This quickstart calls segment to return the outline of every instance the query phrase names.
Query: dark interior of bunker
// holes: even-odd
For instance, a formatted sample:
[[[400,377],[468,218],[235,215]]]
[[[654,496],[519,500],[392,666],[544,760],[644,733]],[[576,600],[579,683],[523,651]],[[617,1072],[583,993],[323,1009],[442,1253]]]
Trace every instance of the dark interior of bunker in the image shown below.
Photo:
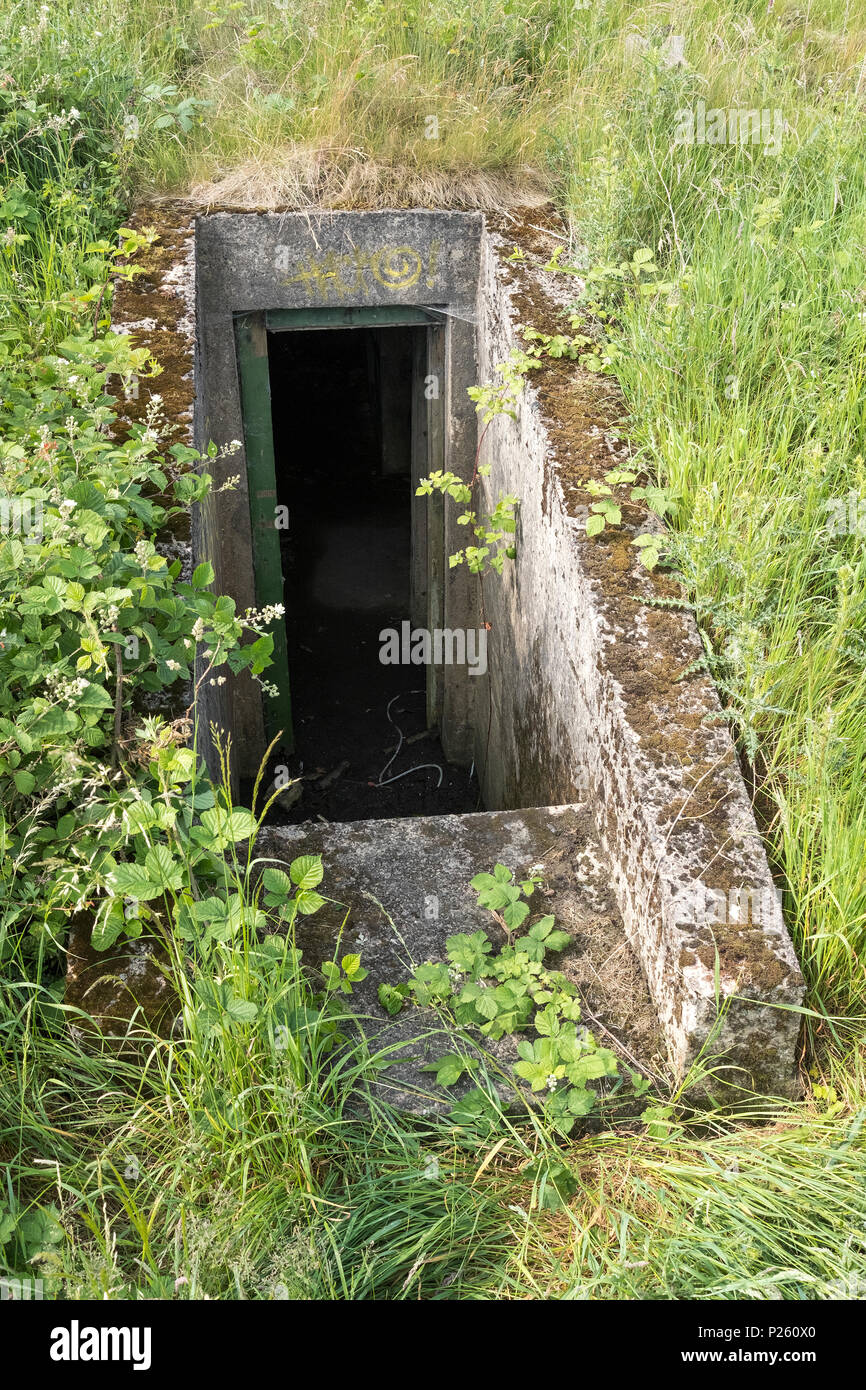
[[[275,803],[275,819],[292,824],[318,818],[333,821],[454,813],[480,809],[477,782],[470,769],[451,766],[445,760],[436,729],[427,729],[425,666],[382,663],[380,632],[399,629],[410,614],[412,460],[411,437],[413,336],[425,328],[358,328],[268,333],[268,345],[277,499],[289,524],[279,528],[295,749],[288,761],[290,775],[301,779]]]

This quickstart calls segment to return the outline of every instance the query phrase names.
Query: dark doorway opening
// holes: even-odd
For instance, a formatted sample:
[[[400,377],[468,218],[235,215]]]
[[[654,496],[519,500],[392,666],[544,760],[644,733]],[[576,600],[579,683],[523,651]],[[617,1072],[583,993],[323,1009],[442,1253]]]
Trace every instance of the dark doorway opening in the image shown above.
[[[413,394],[418,386],[413,368],[424,327],[354,328],[270,332],[268,345],[277,504],[288,509],[288,525],[280,534],[295,750],[287,765],[300,783],[274,805],[279,820],[294,824],[319,817],[329,821],[466,812],[479,808],[477,781],[470,771],[446,763],[436,729],[427,729],[426,667],[382,663],[380,633],[411,618],[413,456]]]

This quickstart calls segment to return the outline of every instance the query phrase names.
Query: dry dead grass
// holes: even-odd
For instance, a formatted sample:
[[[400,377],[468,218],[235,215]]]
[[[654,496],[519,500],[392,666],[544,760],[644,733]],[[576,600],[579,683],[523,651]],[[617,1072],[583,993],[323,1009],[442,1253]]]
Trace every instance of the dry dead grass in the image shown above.
[[[494,171],[469,168],[450,170],[376,161],[357,149],[345,147],[294,146],[281,153],[278,159],[252,159],[211,181],[195,184],[185,197],[202,209],[275,210],[320,208],[357,209],[388,209],[407,207],[492,211],[515,206],[540,206],[549,197],[542,176],[533,169]]]

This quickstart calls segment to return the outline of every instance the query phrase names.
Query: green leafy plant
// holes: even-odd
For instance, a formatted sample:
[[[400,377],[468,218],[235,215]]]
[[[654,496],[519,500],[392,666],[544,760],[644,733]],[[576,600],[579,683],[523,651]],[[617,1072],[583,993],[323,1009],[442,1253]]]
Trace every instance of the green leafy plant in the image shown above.
[[[190,737],[192,703],[205,682],[222,683],[221,665],[259,677],[269,664],[274,639],[265,629],[273,614],[237,613],[233,600],[212,593],[213,568],[202,562],[188,579],[156,548],[156,533],[207,495],[212,481],[202,467],[222,452],[211,445],[205,455],[179,444],[162,453],[158,400],[143,423],[131,426],[122,441],[109,436],[116,404],[106,391],[107,378],[152,372],[149,356],[126,337],[83,328],[34,365],[20,333],[7,331],[0,371],[5,433],[0,446],[0,506],[12,521],[0,537],[0,875],[4,893],[0,927],[0,952],[24,931],[56,950],[70,915],[108,894],[94,914],[97,945],[141,931],[140,917],[123,912],[120,892],[145,905],[175,886],[176,869],[166,846],[158,843],[187,813],[204,813],[188,840],[216,852],[235,842],[243,816],[218,827],[219,811],[200,786],[190,806],[183,791],[197,776],[193,754],[180,746]],[[190,702],[186,714],[173,721],[138,714],[143,699],[174,687]],[[139,238],[130,232],[118,250],[134,250]],[[144,830],[151,836],[140,851],[134,841]],[[109,261],[115,253],[96,247]]]
[[[407,983],[401,983],[395,986],[383,982],[378,985],[377,994],[378,1001],[382,1008],[392,1017],[398,1015],[403,1009],[411,993],[411,986]]]
[[[675,1108],[671,1105],[660,1105],[648,1106],[643,1112],[642,1119],[649,1137],[662,1142],[670,1142],[681,1136],[684,1132],[684,1125],[677,1123]]]
[[[525,325],[521,330],[524,340],[532,345],[527,351],[528,357],[540,365],[542,358],[547,357],[556,360],[566,358],[586,367],[595,358],[597,345],[592,337],[584,333],[574,332],[570,335],[562,334],[547,334]],[[572,327],[578,327],[583,325],[572,317]]]
[[[359,983],[367,977],[369,972],[361,966],[361,956],[357,953],[350,953],[342,957],[340,961],[330,960],[322,962],[321,971],[325,980],[327,990],[339,990],[345,994],[352,994],[354,985]]]
[[[579,1189],[580,1184],[567,1163],[556,1159],[546,1153],[529,1162],[523,1170],[523,1178],[533,1183],[536,1206],[542,1210],[557,1210],[566,1205]]]
[[[620,287],[623,292],[632,292],[644,297],[659,295],[670,295],[675,289],[675,283],[661,278],[662,274],[651,249],[645,246],[635,249],[630,259],[598,264],[590,269],[585,276],[587,289],[597,286],[601,298],[610,297],[612,288]]]
[[[590,506],[590,513],[585,526],[586,535],[590,538],[601,534],[608,526],[615,527],[622,524],[622,502],[616,498],[616,490],[636,483],[638,474],[629,468],[616,468],[606,472],[603,481],[592,478],[584,480],[580,485],[596,499]],[[648,484],[630,487],[629,496],[631,501],[643,500],[660,518],[676,507],[678,497],[673,489]],[[665,532],[640,534],[631,543],[639,548],[641,562],[649,569],[653,569],[666,548]]]
[[[455,1053],[450,1053],[444,1055],[435,1062],[422,1066],[421,1070],[436,1073],[436,1084],[445,1087],[456,1084],[462,1076],[477,1069],[478,1065],[477,1060]]]
[[[450,568],[466,562],[469,572],[481,575],[489,568],[501,575],[505,558],[515,559],[516,551],[513,540],[516,528],[515,509],[519,500],[514,496],[506,495],[499,498],[492,513],[480,519],[471,506],[473,487],[466,484],[455,474],[438,470],[421,480],[415,494],[422,497],[437,492],[464,506],[465,510],[457,517],[457,524],[470,527],[478,544],[467,546],[449,556]],[[478,466],[475,476],[486,476],[490,471],[488,467]]]
[[[297,914],[311,915],[323,906],[325,899],[315,891],[321,882],[324,874],[321,855],[304,855],[292,861],[288,875],[283,870],[271,867],[265,868],[262,875],[265,905],[277,914],[279,920],[290,927],[294,924]]]
[[[448,1006],[459,1024],[493,1040],[532,1028],[537,1035],[534,1041],[524,1037],[518,1044],[519,1059],[513,1069],[518,1079],[528,1083],[533,1093],[543,1096],[546,1113],[559,1133],[568,1134],[579,1116],[587,1115],[597,1100],[588,1083],[617,1076],[616,1056],[608,1049],[599,1047],[591,1033],[579,1026],[581,1011],[576,989],[561,972],[547,969],[543,963],[548,952],[560,953],[570,943],[569,933],[556,928],[553,914],[541,915],[521,938],[515,935],[530,916],[530,900],[543,879],[535,870],[519,881],[505,865],[497,864],[491,873],[479,873],[471,881],[479,906],[489,911],[505,935],[507,943],[497,952],[485,931],[453,934],[446,941],[447,961],[421,963],[397,997],[389,986],[379,988],[379,1001],[388,1012],[398,1012],[410,991],[418,1006]],[[464,1059],[450,1053],[426,1069],[436,1071],[439,1085],[454,1085],[469,1067]],[[481,1101],[476,1120],[486,1112]]]
[[[7,1170],[7,1188],[5,1199],[0,1199],[0,1275],[26,1279],[44,1278],[50,1288],[53,1282],[52,1275],[59,1260],[59,1250],[66,1237],[60,1218],[60,1213],[55,1205],[26,1205],[15,1193],[10,1184]]]

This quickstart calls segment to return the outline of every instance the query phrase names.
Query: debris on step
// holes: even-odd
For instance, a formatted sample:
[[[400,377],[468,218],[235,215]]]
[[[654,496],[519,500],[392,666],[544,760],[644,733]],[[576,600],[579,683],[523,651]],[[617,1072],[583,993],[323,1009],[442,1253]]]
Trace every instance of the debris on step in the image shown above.
[[[67,964],[65,1003],[82,1012],[68,1015],[70,1031],[74,1039],[82,1045],[99,1035],[108,1042],[135,1044],[137,1031],[147,1029],[165,1038],[170,1036],[180,1005],[169,975],[169,963],[165,945],[156,937],[143,935],[136,939],[123,938],[105,951],[97,951],[91,943],[92,919],[91,914],[79,914],[72,921],[66,946]]]

